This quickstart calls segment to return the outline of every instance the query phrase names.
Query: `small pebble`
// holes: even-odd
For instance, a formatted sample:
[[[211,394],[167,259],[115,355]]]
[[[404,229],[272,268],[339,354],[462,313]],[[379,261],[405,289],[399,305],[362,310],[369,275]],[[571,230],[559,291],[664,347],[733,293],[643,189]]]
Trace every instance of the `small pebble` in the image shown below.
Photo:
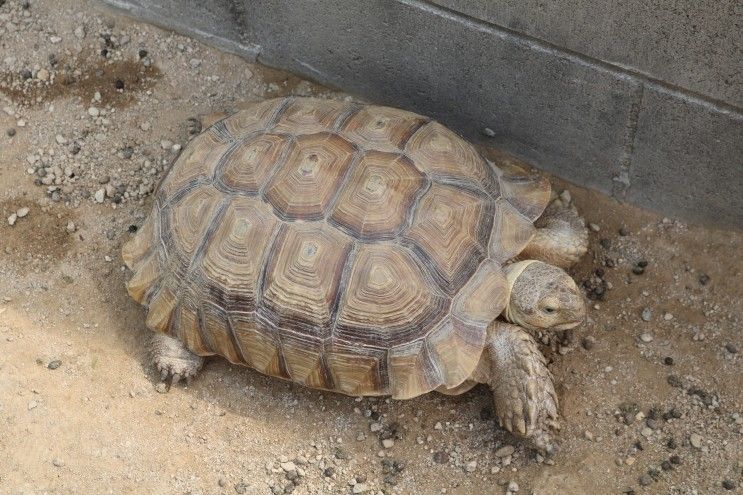
[[[646,332],[642,334],[641,333],[640,340],[645,343],[649,343],[653,341],[654,338],[653,335],[647,332]]]
[[[7,219],[8,224],[11,226],[13,226],[16,222],[17,218],[17,214],[16,213],[12,213]]]
[[[6,130],[6,134],[8,137],[12,137],[16,135],[16,129],[14,128],[9,128]]]
[[[88,114],[92,117],[98,117],[100,113],[99,109],[93,106],[92,106],[87,109]]]
[[[47,366],[47,368],[51,370],[55,370],[59,368],[60,367],[62,363],[61,360],[54,360],[50,362],[49,362]]]
[[[641,319],[646,322],[648,322],[652,320],[652,310],[649,308],[644,308],[641,313]]]
[[[710,281],[710,277],[706,274],[701,274],[698,279],[700,284],[703,285],[707,285]]]
[[[29,211],[30,211],[28,207],[21,207],[23,208],[19,208],[16,213],[18,218],[23,218],[28,215]]]
[[[630,232],[626,226],[621,226],[618,232],[620,236],[624,237],[629,235]]]
[[[382,446],[387,449],[392,448],[394,445],[394,440],[392,439],[386,439],[382,440]]]
[[[733,490],[736,488],[736,484],[732,480],[728,479],[726,479],[722,481],[722,487],[727,490]]]
[[[361,483],[357,483],[353,486],[352,490],[352,494],[360,494],[367,493],[370,489],[367,484]]]
[[[639,479],[639,482],[641,486],[648,486],[652,484],[653,480],[651,476],[647,474],[643,474]]]
[[[507,488],[507,491],[511,493],[517,493],[519,490],[519,486],[517,482],[513,481],[509,481]]]
[[[734,344],[730,343],[727,343],[725,346],[726,351],[731,354],[736,354],[738,353],[738,349],[737,348]]]
[[[162,382],[160,382],[155,385],[155,389],[158,393],[162,393],[163,394],[168,392],[168,388],[166,383]]]
[[[55,458],[54,460],[53,458],[52,464],[56,467],[63,467],[65,464],[63,460],[59,458]]]
[[[491,138],[496,136],[496,132],[491,129],[492,128],[486,127],[482,129],[481,132],[484,136],[491,137]]]
[[[600,226],[597,224],[593,223],[589,223],[589,227],[592,231],[597,232],[601,231],[600,230]]]
[[[703,439],[701,435],[694,433],[692,434],[691,434],[689,439],[690,443],[693,447],[700,450],[703,444]]]
[[[587,336],[582,339],[582,345],[585,350],[591,350],[595,347],[596,343],[596,339],[591,336]]]
[[[663,361],[665,365],[670,366],[674,365],[674,360],[672,357],[666,356]]]
[[[474,460],[467,463],[465,469],[468,473],[472,473],[473,472],[477,469],[477,462],[478,461]]]
[[[513,454],[516,448],[510,445],[505,445],[507,446],[502,447],[495,451],[494,455],[497,457],[501,458],[509,456]]]

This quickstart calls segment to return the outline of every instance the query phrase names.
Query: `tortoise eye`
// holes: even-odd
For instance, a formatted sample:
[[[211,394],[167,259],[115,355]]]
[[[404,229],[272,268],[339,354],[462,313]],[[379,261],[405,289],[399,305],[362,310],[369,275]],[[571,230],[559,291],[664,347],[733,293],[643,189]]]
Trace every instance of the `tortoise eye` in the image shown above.
[[[549,307],[545,307],[544,310],[547,313],[551,313],[555,312],[555,309],[551,307],[547,306]]]

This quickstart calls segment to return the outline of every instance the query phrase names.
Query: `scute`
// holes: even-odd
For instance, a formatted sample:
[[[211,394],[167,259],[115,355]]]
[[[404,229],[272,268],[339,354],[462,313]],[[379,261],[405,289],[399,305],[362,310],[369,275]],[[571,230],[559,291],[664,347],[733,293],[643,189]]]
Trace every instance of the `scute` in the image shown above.
[[[231,312],[250,312],[256,310],[256,295],[261,273],[273,233],[277,230],[279,222],[268,205],[256,199],[237,196],[232,199],[213,235],[208,238],[201,264],[199,285],[202,289],[202,298],[213,302]]]
[[[414,244],[416,248],[430,257],[436,274],[440,277],[442,286],[451,295],[455,294],[470,277],[487,253],[486,243],[489,233],[486,227],[493,211],[490,199],[456,187],[434,183],[422,197],[409,230],[404,234],[405,238]]]
[[[342,188],[330,217],[331,221],[361,239],[375,239],[392,238],[402,230],[407,220],[407,214],[420,191],[425,186],[425,176],[418,171],[409,159],[401,155],[378,152],[368,152],[354,168],[349,179]]]
[[[334,335],[338,340],[386,349],[418,338],[445,315],[449,308],[449,299],[437,290],[435,282],[428,277],[411,252],[398,245],[389,243],[375,244],[361,244],[357,250],[341,302]]]
[[[494,167],[475,148],[437,122],[403,110],[292,96],[256,103],[209,128],[188,145],[159,187],[152,213],[135,237],[123,246],[123,259],[134,273],[127,286],[132,297],[148,307],[147,327],[174,335],[198,355],[216,354],[264,373],[313,387],[355,395],[388,395],[407,399],[438,388],[452,390],[468,380],[481,357],[488,325],[501,314],[507,302],[506,280],[500,267],[524,249],[534,232],[533,220],[541,214],[549,199],[549,183],[512,158],[497,155]]]
[[[267,187],[265,198],[275,207],[278,214],[284,218],[291,219],[317,220],[323,217],[342,180],[351,164],[356,150],[352,145],[336,134],[321,133],[304,136],[299,136],[286,161],[278,167],[276,174]]]
[[[256,194],[264,186],[276,163],[280,162],[293,144],[290,139],[284,136],[268,134],[261,134],[246,139],[240,142],[228,152],[220,164],[220,168],[217,172],[220,176],[219,181],[227,188],[239,193]]]
[[[356,111],[344,124],[341,130],[342,135],[351,141],[363,144],[364,148],[388,152],[400,152],[408,140],[427,120],[419,115],[399,109],[388,107],[365,106]]]
[[[421,170],[442,181],[450,181],[454,183],[483,190],[494,197],[498,196],[498,185],[493,171],[489,165],[471,145],[442,125],[436,122],[430,122],[418,130],[407,143],[406,152]]]
[[[272,246],[272,252],[266,266],[263,287],[261,314],[279,328],[300,328],[305,333],[322,337],[329,337],[332,324],[332,313],[337,302],[340,282],[343,270],[353,243],[351,239],[335,229],[324,225],[320,226],[303,224],[284,224]]]

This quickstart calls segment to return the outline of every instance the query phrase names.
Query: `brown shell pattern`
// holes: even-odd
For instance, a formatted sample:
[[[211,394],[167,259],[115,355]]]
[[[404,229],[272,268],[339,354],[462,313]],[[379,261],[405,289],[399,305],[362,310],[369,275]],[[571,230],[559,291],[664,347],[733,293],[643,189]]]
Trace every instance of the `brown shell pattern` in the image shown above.
[[[486,328],[505,308],[506,294],[502,264],[520,252],[534,233],[533,221],[542,213],[549,198],[549,183],[509,162],[490,165],[472,146],[440,124],[419,115],[392,108],[316,99],[291,97],[260,102],[216,124],[190,142],[159,187],[152,212],[139,231],[123,248],[123,258],[134,273],[127,286],[132,297],[148,307],[147,327],[176,336],[198,355],[216,354],[259,371],[312,387],[356,395],[388,395],[406,399],[440,387],[454,388],[470,376],[483,350]]]

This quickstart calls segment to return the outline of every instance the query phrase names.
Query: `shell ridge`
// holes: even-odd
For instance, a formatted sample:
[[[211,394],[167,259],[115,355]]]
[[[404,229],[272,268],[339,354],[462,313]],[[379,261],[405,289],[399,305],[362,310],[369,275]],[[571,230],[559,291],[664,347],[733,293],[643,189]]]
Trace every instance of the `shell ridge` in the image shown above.
[[[288,227],[283,222],[279,222],[271,234],[270,239],[266,246],[263,257],[257,284],[255,290],[255,306],[257,310],[263,306],[263,293],[266,282],[266,274],[271,261],[271,257],[277,255],[275,251],[277,240],[281,233]]]
[[[343,176],[331,198],[325,211],[324,217],[326,221],[330,219],[334,210],[339,197],[345,186],[349,181],[353,175],[353,172],[366,155],[366,151],[357,147],[355,143],[350,143],[357,149],[353,159],[349,164]],[[348,230],[335,221],[329,221],[333,226],[345,231]],[[347,233],[355,237],[350,230]]]
[[[344,300],[348,281],[356,257],[358,245],[358,241],[354,241],[348,254],[343,267],[336,296],[331,311],[331,320],[329,336],[330,339],[334,339],[339,312]]]
[[[287,140],[279,158],[273,166],[266,177],[261,188],[258,189],[257,195],[265,202],[273,207],[266,197],[266,191],[273,182],[280,169],[287,161],[290,154],[297,145],[297,140],[295,136],[287,136]],[[276,210],[275,206],[273,210]]]
[[[289,96],[283,98],[283,100],[274,111],[271,117],[269,118],[265,128],[266,131],[274,129],[278,122],[284,114],[286,110],[296,99],[295,97]]]
[[[348,109],[343,112],[336,120],[330,128],[334,132],[339,134],[341,129],[345,126],[348,121],[355,116],[358,112],[362,110],[363,105],[354,104],[350,104]]]

